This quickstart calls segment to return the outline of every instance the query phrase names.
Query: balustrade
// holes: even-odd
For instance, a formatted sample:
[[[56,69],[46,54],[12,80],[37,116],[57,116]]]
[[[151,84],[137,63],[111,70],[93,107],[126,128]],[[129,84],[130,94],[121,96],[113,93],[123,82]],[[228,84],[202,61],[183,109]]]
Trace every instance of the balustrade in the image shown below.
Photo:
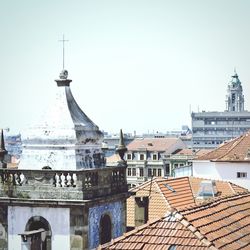
[[[68,171],[42,170],[0,169],[0,190],[6,190],[6,186],[9,189],[18,188],[18,192],[22,192],[22,191],[30,193],[33,191],[40,193],[39,197],[43,197],[43,192],[48,196],[50,192],[62,194],[60,190],[62,188],[71,188],[71,190],[75,189],[75,193],[79,193],[77,197],[82,197],[85,195],[89,197],[87,192],[89,192],[90,196],[98,197],[99,194],[114,194],[122,191],[122,190],[126,191],[126,181],[125,168],[117,167],[115,168],[89,169],[82,170]],[[90,193],[92,189],[94,192]]]

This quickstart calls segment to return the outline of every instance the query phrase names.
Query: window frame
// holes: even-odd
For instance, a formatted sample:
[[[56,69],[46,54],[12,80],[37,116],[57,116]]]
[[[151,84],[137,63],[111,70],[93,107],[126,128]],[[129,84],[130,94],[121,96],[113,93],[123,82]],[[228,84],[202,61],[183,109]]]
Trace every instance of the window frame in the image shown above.
[[[237,178],[247,178],[247,172],[237,172],[236,175]]]

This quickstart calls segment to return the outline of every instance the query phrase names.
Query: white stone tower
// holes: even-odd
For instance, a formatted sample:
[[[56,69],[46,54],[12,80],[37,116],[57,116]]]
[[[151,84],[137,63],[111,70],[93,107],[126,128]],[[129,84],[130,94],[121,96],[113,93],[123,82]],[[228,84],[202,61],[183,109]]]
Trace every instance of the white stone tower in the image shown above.
[[[46,109],[41,121],[36,124],[22,133],[23,151],[18,168],[21,169],[37,169],[50,168],[54,170],[70,170],[96,168],[105,167],[104,155],[101,149],[103,134],[98,128],[79,107],[72,94],[70,87],[71,80],[68,79],[68,71],[63,69],[60,75],[60,79],[56,80],[57,86],[57,93],[54,102],[50,107]]]
[[[239,112],[244,111],[244,97],[241,83],[235,70],[235,74],[232,76],[232,80],[229,82],[227,91],[226,100],[226,111],[233,111]]]

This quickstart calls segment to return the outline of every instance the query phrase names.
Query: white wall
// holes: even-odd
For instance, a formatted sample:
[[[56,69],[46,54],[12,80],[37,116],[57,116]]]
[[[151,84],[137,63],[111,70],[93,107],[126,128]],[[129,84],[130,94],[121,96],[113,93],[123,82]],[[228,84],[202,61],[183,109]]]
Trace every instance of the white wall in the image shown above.
[[[49,223],[51,227],[52,233],[52,250],[58,250],[56,249],[65,250],[70,250],[70,212],[69,208],[57,208],[35,207],[27,207],[9,206],[8,209],[8,250],[21,250],[21,236],[17,234],[25,232],[25,227],[29,219],[34,216],[41,216],[45,218]]]
[[[250,163],[241,163],[225,162],[221,162],[199,161],[193,161],[193,176],[212,179],[217,179],[222,180],[229,181],[238,185],[246,188],[250,190]],[[237,178],[237,172],[246,172],[247,174],[247,178]]]

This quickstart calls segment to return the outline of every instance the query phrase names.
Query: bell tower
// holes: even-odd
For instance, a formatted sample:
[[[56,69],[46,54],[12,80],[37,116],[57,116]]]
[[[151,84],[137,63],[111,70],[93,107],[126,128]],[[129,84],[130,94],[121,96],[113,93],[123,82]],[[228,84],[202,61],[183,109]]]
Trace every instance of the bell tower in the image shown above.
[[[226,111],[233,111],[239,112],[244,111],[244,98],[242,86],[237,74],[235,70],[231,80],[228,85],[226,99]]]

